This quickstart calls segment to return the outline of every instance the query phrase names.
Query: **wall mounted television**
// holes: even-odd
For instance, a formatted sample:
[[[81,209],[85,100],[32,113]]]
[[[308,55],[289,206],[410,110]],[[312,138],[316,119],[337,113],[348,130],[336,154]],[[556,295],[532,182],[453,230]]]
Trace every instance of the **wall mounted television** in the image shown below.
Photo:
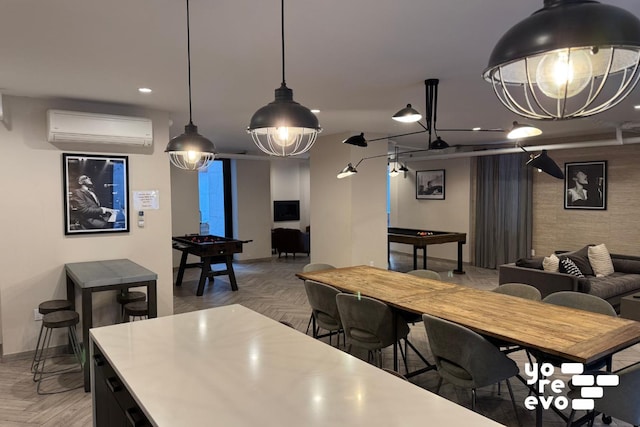
[[[293,200],[291,201],[274,201],[273,209],[274,213],[274,222],[291,221],[300,221],[300,208],[298,200]]]

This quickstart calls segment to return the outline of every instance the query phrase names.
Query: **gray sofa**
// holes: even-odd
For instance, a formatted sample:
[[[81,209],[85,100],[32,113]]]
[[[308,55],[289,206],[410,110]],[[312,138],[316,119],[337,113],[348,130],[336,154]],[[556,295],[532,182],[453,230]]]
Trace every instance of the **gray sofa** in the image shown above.
[[[608,301],[619,312],[621,298],[632,294],[640,292],[640,257],[626,255],[610,254],[614,268],[614,273],[604,277],[595,277],[588,261],[587,251],[588,245],[579,250],[572,252],[559,252],[557,256],[571,258],[584,274],[584,278],[565,273],[544,271],[542,265],[543,257],[535,258],[521,259],[514,263],[499,266],[499,284],[510,283],[525,283],[533,286],[540,290],[543,298],[552,293],[562,291],[577,291],[596,295]]]

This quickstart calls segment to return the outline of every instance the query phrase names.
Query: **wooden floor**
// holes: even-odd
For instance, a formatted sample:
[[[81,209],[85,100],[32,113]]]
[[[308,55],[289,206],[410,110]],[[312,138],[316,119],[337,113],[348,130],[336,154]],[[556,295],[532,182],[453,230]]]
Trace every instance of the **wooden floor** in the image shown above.
[[[231,292],[227,276],[217,276],[214,284],[206,286],[204,297],[195,297],[198,269],[187,270],[183,286],[174,290],[174,312],[181,313],[235,303],[241,304],[276,320],[289,322],[298,330],[304,332],[307,327],[310,311],[301,281],[294,276],[310,259],[299,255],[295,261],[292,257],[247,263],[235,263],[235,269],[239,288],[239,292]],[[38,396],[29,371],[30,359],[10,358],[0,363],[0,426],[88,426],[92,424],[90,394],[77,390],[56,395]],[[491,289],[497,285],[497,271],[464,266],[467,274],[459,275],[450,272],[456,267],[454,262],[434,261],[429,260],[429,268],[440,272],[444,280],[481,289]],[[478,390],[478,411],[500,423],[510,426],[518,426],[506,389],[498,396],[496,386]],[[522,404],[527,394],[525,387],[515,379],[513,384],[521,422],[524,427],[535,425],[534,414],[526,410]],[[440,392],[442,396],[470,408],[471,393],[444,383]],[[640,344],[617,354],[614,358],[614,370],[640,360]],[[410,340],[431,360],[424,326],[420,323],[411,327]],[[411,382],[419,386],[434,391],[439,377],[436,372],[432,371],[412,378]],[[391,268],[398,271],[407,271],[411,269],[410,257],[395,253],[392,257]],[[559,417],[551,411],[544,411],[544,425],[552,427],[565,425]],[[511,355],[523,370],[525,359],[524,354],[515,353]],[[410,369],[419,368],[422,362],[410,353]],[[384,353],[384,365],[389,368],[392,364],[391,351]],[[628,424],[614,420],[611,426],[624,426]],[[595,425],[604,426],[599,417]]]

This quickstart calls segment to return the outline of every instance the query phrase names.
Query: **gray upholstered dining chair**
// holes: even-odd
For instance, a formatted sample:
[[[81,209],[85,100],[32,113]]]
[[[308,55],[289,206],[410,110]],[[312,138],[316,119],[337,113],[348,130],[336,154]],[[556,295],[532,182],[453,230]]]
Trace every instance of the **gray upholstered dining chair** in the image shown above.
[[[561,291],[549,295],[542,300],[543,302],[566,307],[583,310],[610,316],[617,317],[617,313],[611,304],[605,300],[597,296],[580,292],[566,291]],[[606,371],[611,371],[612,365],[612,355],[585,365],[585,370],[595,370],[600,369],[606,366]],[[561,358],[537,352],[532,352],[536,358],[543,362],[551,363],[556,366],[560,366],[561,363],[567,361]]]
[[[337,268],[331,264],[323,263],[309,263],[304,266],[302,270],[303,273],[334,269]],[[308,333],[313,321],[313,311],[309,319],[307,327],[305,333],[308,334]]]
[[[494,292],[513,296],[536,301],[540,301],[542,299],[541,294],[539,290],[533,286],[527,284],[521,283],[505,283],[497,287],[492,290]]]
[[[640,363],[638,363],[615,372],[619,378],[619,385],[612,387],[603,387],[603,396],[594,400],[594,409],[591,414],[590,426],[593,426],[593,420],[599,413],[603,413],[603,422],[608,425],[611,420],[606,418],[612,417],[631,424],[637,427],[640,425]],[[581,389],[577,387],[568,392],[568,397],[572,399],[581,397]],[[576,411],[572,411],[568,421],[567,426],[571,426]]]
[[[335,288],[328,285],[310,280],[305,280],[304,285],[308,300],[312,309],[313,333],[313,338],[321,338],[329,335],[329,343],[331,344],[333,335],[337,335],[337,345],[339,348],[340,342],[340,334],[343,330],[341,319],[336,303],[336,295],[341,292]],[[328,331],[328,334],[319,335],[319,329],[321,328]]]
[[[367,350],[369,362],[373,361],[377,366],[382,367],[382,349],[392,345],[397,345],[400,339],[406,340],[409,330],[407,323],[399,316],[394,316],[390,307],[385,303],[369,297],[345,293],[339,293],[335,298],[342,322],[349,353],[354,346]],[[402,357],[407,370],[405,355],[400,345]],[[396,321],[394,332],[394,317]]]
[[[413,275],[419,277],[430,279],[441,280],[441,276],[438,272],[431,270],[423,270],[417,269],[419,270],[412,270],[407,272],[407,274]]]
[[[472,390],[471,410],[476,410],[476,389],[506,381],[518,423],[520,423],[512,388],[509,379],[520,374],[517,364],[481,335],[461,325],[423,313],[423,320],[440,379],[435,393],[439,393],[443,379],[457,386]]]

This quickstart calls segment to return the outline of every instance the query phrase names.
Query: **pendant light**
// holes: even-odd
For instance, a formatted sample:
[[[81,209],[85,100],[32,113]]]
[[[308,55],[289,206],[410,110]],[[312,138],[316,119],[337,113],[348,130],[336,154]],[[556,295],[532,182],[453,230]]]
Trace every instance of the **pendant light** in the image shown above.
[[[318,134],[321,130],[317,117],[307,108],[293,100],[293,91],[286,86],[285,73],[284,13],[284,0],[281,0],[281,29],[282,51],[282,82],[280,87],[275,90],[275,100],[255,112],[251,119],[248,130],[258,148],[267,154],[282,157],[298,155],[308,151],[314,143]]]
[[[608,110],[619,103],[632,92],[640,77],[640,19],[624,9],[590,0],[544,0],[544,7],[506,32],[495,46],[483,75],[484,79],[493,84],[495,94],[508,109],[521,116],[533,119],[553,120],[586,117]]]
[[[185,127],[184,133],[170,140],[165,150],[169,155],[171,163],[178,168],[186,170],[205,170],[215,158],[215,146],[211,141],[198,133],[197,128],[192,121],[191,69],[190,43],[189,0],[186,0],[187,10],[187,42],[188,64],[189,115],[189,122]]]

